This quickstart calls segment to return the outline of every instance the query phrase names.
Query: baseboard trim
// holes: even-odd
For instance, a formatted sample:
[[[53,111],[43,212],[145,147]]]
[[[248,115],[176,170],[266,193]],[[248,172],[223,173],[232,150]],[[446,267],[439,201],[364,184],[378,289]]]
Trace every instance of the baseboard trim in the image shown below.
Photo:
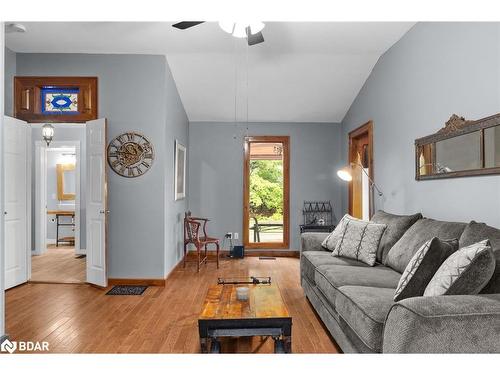
[[[147,279],[117,278],[112,278],[108,279],[108,284],[113,285],[137,285],[158,286],[165,286],[165,279]]]
[[[84,255],[88,254],[86,253],[86,249],[82,249],[76,250],[75,248],[75,255]]]
[[[246,248],[244,253],[245,257],[257,257],[262,256],[281,257],[285,257],[300,258],[300,251],[292,250],[257,250],[249,249],[248,251]],[[210,259],[215,257],[215,251],[210,250],[207,252]],[[226,250],[221,250],[220,253],[221,256],[228,256],[230,251]],[[197,254],[195,250],[189,250],[187,255],[195,255]]]

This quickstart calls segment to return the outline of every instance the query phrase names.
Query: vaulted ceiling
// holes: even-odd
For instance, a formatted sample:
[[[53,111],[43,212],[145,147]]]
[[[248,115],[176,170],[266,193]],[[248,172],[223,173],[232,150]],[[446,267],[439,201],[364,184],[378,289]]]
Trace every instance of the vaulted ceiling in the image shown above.
[[[74,22],[54,23],[44,22],[25,22],[28,33],[6,34],[6,46],[17,52],[60,53],[102,53],[165,54],[190,121],[234,121],[235,115],[239,120],[279,122],[340,122],[343,118],[380,56],[396,42],[412,27],[412,23],[377,22],[373,23],[303,22],[267,22],[263,31],[265,42],[248,48],[245,40],[235,38],[223,32],[215,22],[208,22],[183,31],[171,27],[172,23],[162,22],[120,22],[116,23]]]

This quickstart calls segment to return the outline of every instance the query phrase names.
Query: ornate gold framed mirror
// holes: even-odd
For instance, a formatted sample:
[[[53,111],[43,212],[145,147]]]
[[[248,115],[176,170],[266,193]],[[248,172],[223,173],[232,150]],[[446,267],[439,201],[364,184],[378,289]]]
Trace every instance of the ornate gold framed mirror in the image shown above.
[[[467,120],[456,115],[452,115],[443,128],[434,134],[415,140],[415,156],[416,180],[422,180],[496,174],[500,174],[500,113],[489,117],[474,121]]]

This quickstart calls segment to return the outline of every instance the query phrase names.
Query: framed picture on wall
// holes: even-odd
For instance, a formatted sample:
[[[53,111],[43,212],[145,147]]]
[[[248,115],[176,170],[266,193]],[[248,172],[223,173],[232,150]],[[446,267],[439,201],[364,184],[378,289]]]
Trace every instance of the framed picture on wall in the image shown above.
[[[175,200],[179,200],[185,198],[186,194],[185,190],[186,188],[186,147],[176,140],[175,143],[175,157],[174,164],[175,162],[174,180]]]

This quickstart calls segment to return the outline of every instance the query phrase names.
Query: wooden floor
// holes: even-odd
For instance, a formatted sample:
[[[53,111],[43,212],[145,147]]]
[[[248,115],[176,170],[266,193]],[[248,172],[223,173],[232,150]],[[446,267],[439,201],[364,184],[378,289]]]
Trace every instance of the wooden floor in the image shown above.
[[[31,281],[44,282],[58,282],[65,283],[86,282],[86,258],[75,258],[74,247],[64,246],[55,247],[55,245],[49,246],[44,254],[40,255],[36,255],[32,256],[32,270]]]
[[[194,264],[188,264],[187,268],[177,267],[168,278],[165,287],[149,287],[142,296],[107,296],[105,291],[87,285],[25,284],[6,292],[6,331],[13,340],[49,341],[50,352],[104,353],[200,353],[197,320],[209,285],[216,283],[218,277],[251,276],[270,276],[279,287],[286,305],[293,319],[292,347],[293,353],[337,353],[338,349],[306,299],[299,282],[299,260],[295,258],[278,258],[274,260],[260,260],[256,257],[249,257],[242,260],[222,260],[220,269],[216,270],[215,264],[209,262],[197,275]],[[222,351],[244,353],[273,353],[273,340],[239,338],[222,340]]]

